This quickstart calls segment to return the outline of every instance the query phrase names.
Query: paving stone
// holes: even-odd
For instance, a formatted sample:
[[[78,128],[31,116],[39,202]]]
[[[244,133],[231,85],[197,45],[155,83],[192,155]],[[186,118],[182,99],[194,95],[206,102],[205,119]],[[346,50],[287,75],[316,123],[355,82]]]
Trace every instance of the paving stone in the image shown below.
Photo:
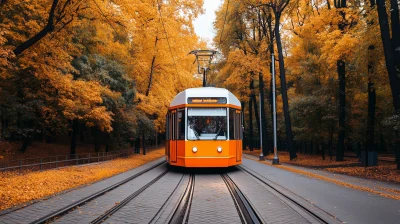
[[[257,210],[263,220],[267,223],[296,223],[300,224],[309,222],[294,210],[270,192],[269,189],[242,171],[237,170],[227,173],[250,202],[254,209]]]
[[[161,158],[134,169],[112,177],[98,182],[91,185],[61,194],[42,201],[37,202],[33,204],[22,208],[16,211],[11,212],[0,216],[0,222],[7,223],[14,223],[9,220],[13,220],[13,214],[17,213],[24,217],[24,220],[18,220],[18,223],[29,223],[36,220],[38,218],[42,217],[60,209],[72,203],[93,193],[103,189],[111,185],[123,180],[144,170],[160,162],[165,160],[165,158]]]
[[[184,177],[182,181],[170,198],[166,203],[163,210],[153,221],[152,223],[162,224],[163,223],[167,223],[171,216],[173,211],[178,205],[180,201],[180,199],[184,193],[188,184],[189,180],[189,175],[184,176]]]
[[[215,224],[222,223],[241,223],[241,221],[237,211],[233,200],[225,183],[222,178],[219,174],[195,174],[195,186],[192,203],[189,216],[189,223],[211,223]]]
[[[105,223],[117,223],[122,220],[127,223],[149,223],[153,219],[176,188],[183,176],[183,174],[169,172],[159,180],[135,198],[105,221]]]
[[[393,223],[399,223],[400,217],[400,201],[393,199],[384,197],[367,192],[353,189],[321,180],[308,177],[254,161],[249,159],[243,158],[243,165],[271,181],[281,186],[337,218],[343,222],[350,223],[383,223],[388,224]]]
[[[166,166],[160,166],[146,173],[111,191],[83,205],[71,212],[63,216],[59,219],[54,222],[57,223],[69,223],[63,220],[78,219],[80,223],[89,223],[117,204],[142,187],[154,179],[159,175],[165,171]]]

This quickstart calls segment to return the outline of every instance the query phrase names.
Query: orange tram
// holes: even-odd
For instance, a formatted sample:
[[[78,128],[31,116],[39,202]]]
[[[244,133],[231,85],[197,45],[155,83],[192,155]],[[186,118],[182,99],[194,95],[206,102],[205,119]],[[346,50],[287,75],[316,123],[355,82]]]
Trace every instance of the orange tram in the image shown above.
[[[200,88],[191,88],[184,91],[175,96],[168,109],[166,127],[166,158],[168,163],[173,166],[190,167],[227,167],[241,164],[242,160],[242,143],[243,133],[241,103],[230,91],[222,88],[206,87]]]

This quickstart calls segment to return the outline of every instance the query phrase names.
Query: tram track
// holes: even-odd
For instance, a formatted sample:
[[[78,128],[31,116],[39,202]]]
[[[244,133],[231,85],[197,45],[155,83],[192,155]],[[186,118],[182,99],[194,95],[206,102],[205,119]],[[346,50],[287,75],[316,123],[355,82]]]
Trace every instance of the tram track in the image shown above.
[[[91,222],[91,224],[98,224],[103,222],[104,221],[120,209],[136,197],[152,185],[160,179],[166,174],[170,171],[168,170],[166,170],[144,186],[130,195],[122,201],[114,206],[96,219]]]
[[[194,174],[190,174],[188,183],[186,189],[184,193],[180,199],[178,204],[174,210],[171,217],[170,218],[167,223],[172,224],[184,223],[188,223],[191,206],[193,198],[194,189],[195,183],[195,178]]]
[[[266,186],[270,192],[274,194],[277,197],[283,202],[294,210],[312,223],[342,223],[330,214],[311,204],[297,196],[293,193],[275,183],[243,166],[239,166],[238,169],[254,178]]]
[[[252,223],[257,224],[263,223],[261,218],[258,215],[255,210],[238,187],[230,177],[226,174],[221,174],[221,176],[225,183],[233,199],[240,218],[242,222],[248,224]]]
[[[112,185],[83,198],[75,202],[61,208],[42,217],[31,222],[29,223],[32,224],[36,224],[47,223],[51,222],[57,218],[66,214],[78,207],[83,205],[115,189],[119,187],[152,170],[166,163],[166,161],[162,161],[138,173],[127,178]],[[165,176],[166,171],[163,173]]]

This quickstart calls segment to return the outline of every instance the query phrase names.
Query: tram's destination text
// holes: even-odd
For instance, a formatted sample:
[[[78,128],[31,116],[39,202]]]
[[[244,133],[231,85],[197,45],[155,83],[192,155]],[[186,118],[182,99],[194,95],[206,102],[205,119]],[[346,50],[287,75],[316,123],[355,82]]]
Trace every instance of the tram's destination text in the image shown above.
[[[227,101],[226,97],[204,97],[206,98],[200,97],[188,97],[188,104],[226,104],[227,102]]]

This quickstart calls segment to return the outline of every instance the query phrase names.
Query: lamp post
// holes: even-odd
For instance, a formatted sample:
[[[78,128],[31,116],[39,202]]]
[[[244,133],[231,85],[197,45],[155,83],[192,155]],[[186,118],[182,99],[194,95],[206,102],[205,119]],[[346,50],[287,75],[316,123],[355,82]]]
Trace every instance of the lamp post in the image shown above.
[[[190,54],[194,54],[196,57],[196,59],[198,67],[198,74],[203,74],[203,87],[206,87],[207,85],[207,70],[211,69],[209,68],[212,60],[215,54],[219,53],[218,52],[214,50],[194,50],[189,53]]]
[[[272,71],[272,86],[273,104],[273,123],[274,141],[274,157],[272,163],[273,165],[277,165],[279,164],[279,160],[277,152],[277,130],[276,109],[276,96],[275,77],[275,62],[274,55],[273,51],[271,55]]]

